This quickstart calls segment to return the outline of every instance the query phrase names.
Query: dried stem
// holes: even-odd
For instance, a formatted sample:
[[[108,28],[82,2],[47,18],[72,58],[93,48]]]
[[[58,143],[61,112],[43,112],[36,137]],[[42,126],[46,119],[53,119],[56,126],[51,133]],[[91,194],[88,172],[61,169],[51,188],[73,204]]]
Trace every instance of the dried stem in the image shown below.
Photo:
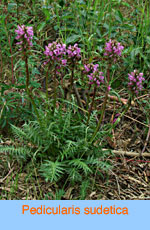
[[[150,136],[150,125],[149,123],[149,127],[146,139],[144,146],[142,150],[141,154],[142,156],[144,152],[148,143]]]

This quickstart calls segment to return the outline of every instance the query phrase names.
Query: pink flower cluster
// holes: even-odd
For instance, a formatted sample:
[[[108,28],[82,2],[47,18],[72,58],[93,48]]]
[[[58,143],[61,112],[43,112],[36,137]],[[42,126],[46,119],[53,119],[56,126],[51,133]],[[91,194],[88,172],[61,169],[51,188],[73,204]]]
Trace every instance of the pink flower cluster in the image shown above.
[[[33,36],[33,27],[30,27],[23,25],[20,26],[18,25],[16,30],[15,31],[17,34],[16,39],[19,40],[21,40],[15,44],[21,45],[25,48],[32,46],[33,46],[32,42]]]
[[[90,64],[84,65],[84,69],[85,69],[84,73],[89,74],[87,75],[89,79],[89,84],[95,84],[99,86],[100,86],[100,83],[104,83],[104,79],[103,72],[100,72],[98,69],[99,65],[97,64],[93,65],[95,64],[91,63]]]
[[[80,55],[81,51],[81,49],[79,48],[77,43],[75,44],[74,45],[74,46],[69,45],[68,50],[67,48],[67,53],[69,58],[77,59],[81,57],[81,53]]]
[[[146,79],[143,77],[143,73],[140,73],[136,70],[135,70],[129,74],[128,75],[128,79],[129,81],[128,86],[130,87],[131,91],[135,93],[136,94],[140,93],[138,92],[141,91],[143,89],[143,85],[142,85],[143,83],[142,82]]]
[[[84,68],[85,69],[84,73],[93,73],[93,72],[97,71],[97,70],[99,66],[100,65],[96,64],[95,65],[92,63],[86,65],[85,63]]]
[[[122,52],[122,51],[124,48],[125,47],[120,44],[122,43],[119,43],[114,40],[112,40],[110,39],[108,43],[106,43],[104,56],[109,56],[107,57],[115,58],[114,60],[116,61],[116,57],[119,56],[121,56]]]
[[[67,55],[70,58],[80,58],[81,56],[80,54],[81,50],[78,46],[78,44],[76,44],[73,46],[70,45],[67,49],[65,44],[56,41],[56,42],[49,43],[45,48],[44,54],[50,58],[45,62],[46,65],[49,61],[54,60],[60,63],[61,61],[61,65],[65,66],[67,62]]]
[[[56,41],[56,42],[49,43],[47,47],[46,45],[45,48],[44,54],[49,57],[48,61],[45,62],[46,65],[49,61],[56,61],[61,64],[65,66],[67,62],[67,60],[62,58],[66,55],[66,45],[60,42]]]

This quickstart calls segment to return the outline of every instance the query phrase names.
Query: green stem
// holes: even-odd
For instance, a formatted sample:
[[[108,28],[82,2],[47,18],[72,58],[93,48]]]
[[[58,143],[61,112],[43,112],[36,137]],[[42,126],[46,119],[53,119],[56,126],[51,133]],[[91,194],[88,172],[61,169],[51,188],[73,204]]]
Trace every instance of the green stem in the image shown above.
[[[25,52],[24,53],[25,60],[26,74],[26,88],[27,92],[29,88],[29,83],[30,79],[28,65],[28,58]]]
[[[13,55],[11,42],[11,38],[7,29],[7,18],[6,16],[5,25],[5,29],[7,37],[10,50],[11,60],[11,67],[12,81],[11,79],[13,85],[15,83],[14,76],[14,70],[13,59]],[[7,14],[7,11],[6,12]]]
[[[89,85],[88,91],[87,100],[86,109],[88,109],[89,102],[90,94],[91,85]]]
[[[102,110],[100,118],[98,124],[92,137],[90,141],[90,143],[92,143],[96,135],[99,130],[100,127],[103,120],[104,114],[105,111],[108,98],[108,90],[106,91],[105,100],[104,101]]]
[[[55,66],[54,75],[54,95],[53,108],[53,114],[55,112],[56,104],[57,90],[57,86],[56,73],[56,68]]]
[[[28,62],[28,58],[26,52],[24,51],[25,62],[26,72],[26,91],[29,98],[32,104],[38,120],[40,125],[41,125],[42,128],[42,125],[39,114],[37,110],[36,105],[33,99],[32,94],[32,93],[29,88],[29,82],[30,78],[29,73]]]
[[[119,117],[119,118],[123,117],[124,114],[127,113],[127,112],[129,109],[131,105],[132,97],[130,97],[128,101],[128,104],[124,111],[123,111]]]
[[[72,89],[73,88],[73,84],[74,74],[74,67],[72,67],[71,72],[70,86],[70,94]]]
[[[128,101],[128,104],[124,110],[119,116],[117,120],[115,122],[111,128],[110,131],[111,132],[112,132],[112,128],[113,130],[118,123],[118,119],[120,120],[120,118],[122,118],[125,113],[127,113],[131,105],[132,99],[134,98],[130,97]]]
[[[87,124],[86,125],[90,124],[89,123],[90,116],[92,111],[93,106],[95,97],[96,95],[97,86],[95,84],[94,91],[92,101],[91,106],[90,106],[88,115]]]
[[[48,74],[50,69],[50,65],[49,65],[46,75],[46,101],[47,99],[46,106],[47,110],[48,108],[48,96],[49,98],[48,91]]]
[[[82,109],[81,112],[84,112],[84,107],[81,100],[80,95],[77,88],[75,84],[73,82],[73,87],[75,94],[75,95],[77,99],[77,101],[79,105]]]
[[[111,64],[109,63],[107,71],[107,87],[104,101],[101,113],[101,115],[96,128],[94,134],[93,134],[91,139],[90,142],[91,144],[94,140],[96,135],[99,130],[100,127],[103,120],[104,114],[106,109],[107,99],[108,101],[109,87],[108,89],[110,80],[110,74]]]
[[[1,58],[0,63],[1,61],[0,73],[2,81],[4,81],[3,72],[3,59],[1,47],[0,48],[0,56]]]

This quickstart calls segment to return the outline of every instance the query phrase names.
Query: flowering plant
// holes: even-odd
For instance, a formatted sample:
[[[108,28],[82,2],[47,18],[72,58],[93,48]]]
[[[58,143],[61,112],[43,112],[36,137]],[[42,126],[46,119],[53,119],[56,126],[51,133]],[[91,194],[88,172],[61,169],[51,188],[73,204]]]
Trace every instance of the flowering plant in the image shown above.
[[[115,60],[113,61],[116,62],[117,58],[121,56],[122,55],[122,51],[124,48],[125,47],[121,45],[121,43],[116,42],[118,41],[112,40],[110,38],[109,42],[106,43],[104,56],[108,56],[107,57]]]
[[[99,65],[97,64],[93,65],[95,64],[91,63],[90,64],[84,65],[84,69],[85,69],[84,73],[89,74],[87,75],[89,79],[89,83],[90,85],[95,84],[98,86],[100,86],[100,83],[104,83],[104,79],[103,72],[100,72],[98,69]]]
[[[47,57],[48,56],[49,59],[48,60],[45,64],[46,64],[50,61],[56,61],[64,65],[66,65],[67,61],[66,59],[63,59],[63,56],[66,55],[66,45],[61,42],[57,41],[55,41],[53,42],[48,44],[48,46],[45,46],[45,50],[44,53]]]
[[[79,59],[81,56],[81,49],[79,48],[77,43],[75,44],[74,45],[74,46],[69,45],[68,49],[67,50],[68,57],[74,60],[77,59]]]
[[[18,25],[16,30],[15,31],[17,34],[16,39],[19,40],[16,44],[19,45],[23,46],[19,49],[22,50],[22,48],[25,50],[34,45],[32,44],[33,34],[33,27],[31,27],[23,25],[20,26]]]
[[[146,79],[143,77],[143,73],[140,73],[136,70],[134,70],[134,71],[129,74],[128,73],[128,78],[129,82],[128,85],[131,91],[137,95],[138,93],[139,95],[139,90],[140,92],[143,88],[143,84],[142,86],[144,80]]]

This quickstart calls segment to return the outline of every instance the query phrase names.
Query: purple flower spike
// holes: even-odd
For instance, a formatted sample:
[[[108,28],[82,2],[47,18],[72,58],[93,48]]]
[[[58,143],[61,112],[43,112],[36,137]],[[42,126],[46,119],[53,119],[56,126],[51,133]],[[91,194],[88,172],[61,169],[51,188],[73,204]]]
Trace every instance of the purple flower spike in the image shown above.
[[[97,64],[93,65],[95,64],[91,63],[90,64],[84,65],[84,73],[89,75],[87,75],[89,79],[89,84],[97,84],[95,85],[100,86],[101,83],[104,83],[104,79],[103,72],[100,72],[98,69],[99,65]]]
[[[143,81],[145,81],[145,78],[143,77],[143,73],[140,73],[136,70],[135,69],[133,73],[132,71],[129,75],[128,73],[128,78],[129,82],[128,85],[131,91],[137,95],[139,94],[139,90],[140,92],[143,88]]]
[[[23,25],[20,26],[18,25],[16,30],[15,31],[17,34],[16,39],[20,41],[15,44],[20,45],[24,48],[23,49],[24,49],[28,48],[34,45],[32,44],[33,34],[33,27],[30,27]],[[21,47],[20,50],[22,50],[22,49]]]
[[[49,58],[47,62],[45,63],[48,63],[50,61],[54,61],[60,66],[66,66],[67,62],[68,61],[64,58],[66,54],[66,45],[64,44],[60,41],[55,41],[53,42],[48,44],[48,46],[45,46],[45,49],[44,54]]]
[[[78,46],[78,44],[76,44],[73,46],[69,45],[68,50],[67,48],[67,53],[69,58],[77,59],[81,57],[81,50]]]
[[[116,59],[119,55],[119,58],[122,54],[122,50],[124,49],[124,46],[123,46],[119,43],[114,40],[111,40],[110,38],[109,42],[106,43],[104,56],[108,56],[106,57],[110,58],[114,60],[115,63],[117,59]]]

